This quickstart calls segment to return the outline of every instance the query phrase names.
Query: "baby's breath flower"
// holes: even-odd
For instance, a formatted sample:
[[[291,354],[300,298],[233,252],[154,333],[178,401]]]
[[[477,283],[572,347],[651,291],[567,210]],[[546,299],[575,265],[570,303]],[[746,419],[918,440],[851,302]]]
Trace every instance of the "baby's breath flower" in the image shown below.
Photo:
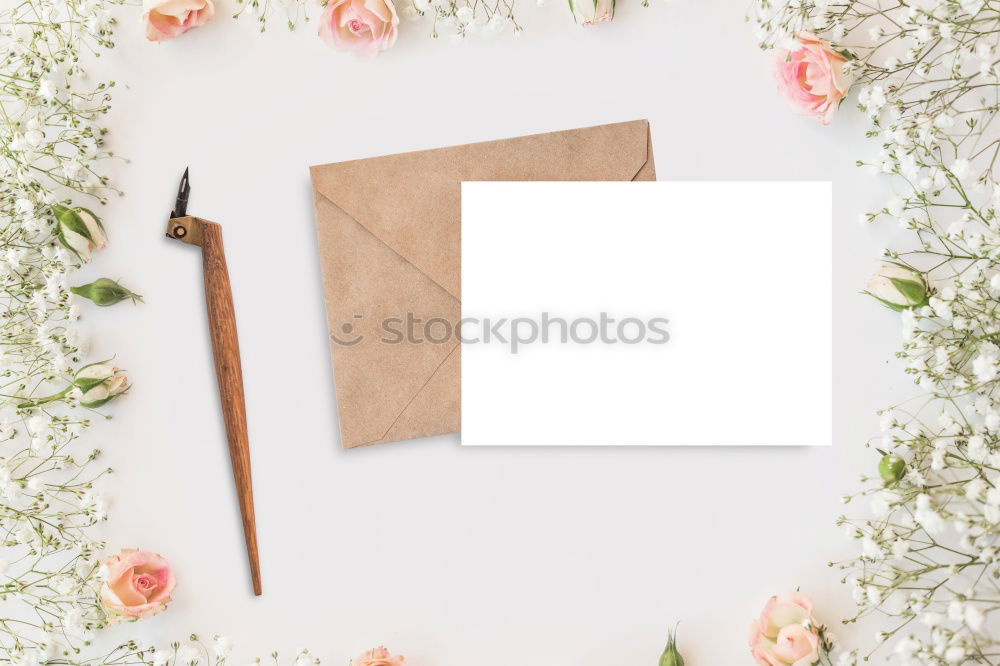
[[[922,396],[880,413],[879,475],[866,481],[866,490],[868,515],[842,521],[850,538],[859,539],[860,555],[844,565],[858,608],[857,617],[875,614],[887,619],[876,640],[886,642],[904,665],[987,663],[1000,651],[1000,637],[985,619],[1000,611],[993,586],[1000,542],[1000,370],[1000,125],[1000,82],[995,61],[1000,47],[1000,12],[993,1],[969,0],[897,3],[893,0],[836,4],[836,20],[815,28],[833,5],[815,0],[755,0],[750,15],[763,48],[771,48],[809,28],[834,46],[850,45],[857,106],[869,119],[874,156],[858,163],[877,173],[892,174],[894,195],[876,210],[861,214],[861,220],[873,222],[891,217],[907,238],[882,252],[894,265],[887,278],[870,283],[868,291],[899,311],[903,342],[896,356]],[[890,278],[904,279],[902,292]],[[882,590],[908,590],[900,597]]]

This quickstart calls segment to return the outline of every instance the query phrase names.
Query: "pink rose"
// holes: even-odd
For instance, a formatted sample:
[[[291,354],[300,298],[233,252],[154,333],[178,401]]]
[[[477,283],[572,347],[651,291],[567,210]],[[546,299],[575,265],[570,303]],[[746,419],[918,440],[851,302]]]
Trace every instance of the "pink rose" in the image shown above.
[[[812,616],[812,602],[807,596],[796,594],[789,598],[771,597],[762,612],[759,619],[752,624],[749,639],[752,655],[759,666],[810,666],[818,661],[820,656],[820,626]]]
[[[153,616],[165,610],[176,582],[170,567],[166,560],[157,554],[124,548],[119,555],[110,556],[101,563],[107,577],[100,591],[100,601],[108,616],[109,624],[113,625],[127,620],[131,621]]]
[[[142,19],[147,23],[146,34],[147,39],[151,41],[162,41],[176,37],[193,28],[203,25],[214,17],[214,6],[212,0],[143,0],[143,10]]]
[[[329,0],[320,18],[319,36],[335,48],[364,55],[375,55],[392,47],[397,39],[397,28],[399,21],[392,0]]]
[[[832,49],[829,44],[810,33],[803,32],[798,36],[799,47],[794,50],[779,49],[775,64],[775,74],[781,91],[798,111],[819,120],[824,124],[829,124],[838,106],[848,92],[850,82],[844,71],[846,58]]]
[[[384,647],[380,647],[365,652],[351,662],[351,666],[406,666],[406,661],[404,656],[391,656],[388,650]]]

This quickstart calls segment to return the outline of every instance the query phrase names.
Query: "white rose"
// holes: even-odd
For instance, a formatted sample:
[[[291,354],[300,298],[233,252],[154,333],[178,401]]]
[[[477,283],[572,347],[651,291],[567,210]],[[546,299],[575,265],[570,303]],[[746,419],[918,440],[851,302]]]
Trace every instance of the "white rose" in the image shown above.
[[[590,25],[607,22],[613,19],[615,7],[615,0],[569,0],[570,4],[570,8],[577,23],[583,25]]]
[[[55,205],[52,210],[58,224],[57,234],[60,241],[65,247],[73,252],[82,262],[88,262],[93,251],[103,248],[107,243],[107,239],[100,221],[91,211],[83,208],[70,209],[60,205]]]
[[[79,399],[81,405],[90,408],[99,407],[126,391],[130,385],[128,378],[118,367],[105,363],[97,363],[85,367],[78,371],[72,385],[81,392]]]
[[[872,277],[867,284],[865,292],[878,300],[888,307],[898,312],[906,309],[925,306],[928,302],[928,289],[922,274],[897,264],[884,264]]]

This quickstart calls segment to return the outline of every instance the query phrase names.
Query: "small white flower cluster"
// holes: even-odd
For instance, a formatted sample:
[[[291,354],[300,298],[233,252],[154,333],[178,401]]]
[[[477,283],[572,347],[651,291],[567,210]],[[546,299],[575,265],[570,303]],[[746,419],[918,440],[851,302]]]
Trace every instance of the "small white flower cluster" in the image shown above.
[[[104,616],[97,599],[97,559],[104,545],[91,539],[90,528],[106,517],[107,498],[93,489],[96,481],[104,474],[91,467],[99,453],[95,451],[78,461],[72,453],[74,440],[86,429],[88,421],[53,414],[20,415],[19,422],[0,421],[0,592],[10,605],[17,600],[30,608],[37,622],[22,620],[15,625],[0,624],[0,655],[21,664],[43,664],[57,657],[63,659],[92,638],[95,629],[104,625]]]
[[[844,3],[833,3],[828,0],[756,0],[751,4],[747,17],[752,22],[755,36],[758,40],[761,48],[766,49],[785,46],[796,39],[801,32],[810,32],[817,33],[829,30],[842,37],[844,32],[839,16],[839,11],[844,7]]]
[[[234,645],[232,640],[225,636],[214,635],[210,644],[205,643],[196,635],[191,635],[186,643],[175,642],[165,649],[152,649],[139,653],[142,662],[148,666],[225,666],[232,652]],[[300,648],[296,652],[290,666],[318,666],[321,662],[305,648]],[[270,661],[273,666],[282,666],[277,651],[270,654]],[[258,658],[253,661],[251,666],[261,666],[262,660]]]
[[[0,596],[4,601],[0,627],[0,662],[16,666],[167,666],[224,665],[233,643],[217,636],[210,650],[196,642],[174,645],[172,651],[141,650],[134,641],[126,641],[104,654],[88,654],[86,648],[108,621],[98,598],[105,571],[98,560],[106,545],[92,539],[93,526],[107,517],[109,499],[96,488],[108,470],[99,467],[97,449],[81,456],[77,441],[91,422],[80,414],[87,406],[87,396],[102,387],[101,363],[80,367],[87,350],[76,325],[79,314],[66,280],[79,263],[82,250],[68,251],[58,240],[69,232],[54,220],[53,206],[89,200],[88,205],[99,205],[112,190],[97,172],[100,161],[110,156],[102,150],[103,116],[109,109],[111,83],[88,83],[79,62],[86,53],[113,46],[110,8],[124,0],[19,0],[0,10],[0,177],[0,497]],[[127,381],[112,367],[108,390],[90,400],[96,405],[127,388]],[[315,666],[319,661],[301,649],[293,666]]]
[[[994,434],[1000,431],[1000,410],[995,408],[989,395],[1000,374],[1000,350],[995,341],[1000,333],[999,300],[991,284],[1000,283],[998,268],[992,259],[968,261],[947,280],[931,284],[937,288],[924,307],[901,312],[903,346],[898,355],[905,363],[906,370],[920,387],[941,398],[969,400],[970,408],[982,414],[984,431]],[[988,241],[988,246],[1000,249],[1000,238]]]
[[[777,47],[806,29],[849,55],[858,109],[871,120],[868,136],[881,142],[877,157],[857,162],[877,174],[890,174],[895,192],[880,210],[861,215],[864,222],[889,218],[909,233],[907,247],[882,252],[891,264],[913,268],[926,287],[927,297],[901,310],[902,346],[897,355],[923,395],[881,413],[882,436],[872,444],[881,457],[879,473],[865,476],[868,488],[858,495],[867,498],[867,517],[839,520],[859,545],[859,557],[843,565],[858,606],[857,618],[875,613],[888,617],[889,627],[876,636],[902,665],[996,663],[1000,639],[986,619],[1000,611],[996,580],[1000,579],[1000,174],[995,173],[1000,151],[1000,41],[1000,2],[996,0],[757,1],[751,13],[762,48]]]
[[[7,4],[0,12],[0,67],[4,71],[0,94],[0,369],[0,557],[0,594],[4,599],[4,617],[0,625],[0,660],[21,666],[38,666],[48,663],[128,663],[129,645],[121,646],[104,658],[84,657],[79,651],[106,622],[97,597],[97,558],[105,546],[93,540],[91,527],[106,517],[107,499],[94,488],[106,471],[96,465],[97,451],[80,454],[76,440],[88,426],[70,390],[38,408],[31,400],[68,384],[87,350],[76,325],[78,312],[66,280],[79,260],[57,242],[58,229],[51,208],[58,203],[87,200],[96,207],[111,190],[97,173],[97,164],[108,155],[102,150],[103,116],[109,109],[111,83],[88,81],[80,65],[81,55],[110,46],[113,24],[108,11],[119,0],[26,0]]]
[[[67,287],[67,273],[75,267],[77,259],[56,241],[56,224],[51,210],[54,204],[83,197],[98,205],[110,191],[104,179],[96,175],[96,163],[107,156],[100,148],[105,130],[100,121],[109,108],[111,83],[88,83],[79,62],[84,51],[109,46],[113,22],[107,9],[118,0],[86,0],[82,2],[32,0],[14,5],[0,15],[0,63],[6,82],[0,89],[0,136],[5,149],[0,152],[0,306],[5,314],[0,330],[0,376],[7,390],[3,394],[25,395],[66,374],[81,360],[84,345],[73,324],[79,314]]]
[[[516,36],[524,30],[514,18],[512,3],[503,2],[483,3],[466,0],[408,0],[401,9],[402,15],[413,22],[427,15],[433,18],[432,36],[436,38],[444,34],[454,41],[461,42],[468,36],[476,33],[499,34],[506,32],[510,28]]]
[[[988,422],[998,405],[981,395],[977,398],[931,400],[942,409],[930,423],[900,408],[884,411],[880,422],[884,431],[878,447],[888,465],[880,470],[878,486],[863,493],[869,498],[871,518],[858,522],[842,519],[850,536],[860,541],[861,556],[847,567],[854,571],[850,580],[860,616],[876,609],[902,621],[896,630],[886,633],[899,639],[894,649],[905,664],[962,664],[996,645],[985,629],[985,617],[998,607],[992,592],[997,567],[1000,526],[1000,451],[996,435],[988,431]],[[900,633],[914,620],[919,620],[928,633]]]

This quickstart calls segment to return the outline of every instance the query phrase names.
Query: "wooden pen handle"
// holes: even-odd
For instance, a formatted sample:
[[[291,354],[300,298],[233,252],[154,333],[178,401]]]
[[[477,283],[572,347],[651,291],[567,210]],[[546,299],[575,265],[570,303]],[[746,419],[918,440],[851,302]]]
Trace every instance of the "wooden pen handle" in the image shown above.
[[[236,322],[230,282],[224,252],[221,226],[202,220],[201,233],[205,293],[214,360],[234,478],[238,495],[254,594],[261,595],[261,585],[255,519],[244,393]]]

